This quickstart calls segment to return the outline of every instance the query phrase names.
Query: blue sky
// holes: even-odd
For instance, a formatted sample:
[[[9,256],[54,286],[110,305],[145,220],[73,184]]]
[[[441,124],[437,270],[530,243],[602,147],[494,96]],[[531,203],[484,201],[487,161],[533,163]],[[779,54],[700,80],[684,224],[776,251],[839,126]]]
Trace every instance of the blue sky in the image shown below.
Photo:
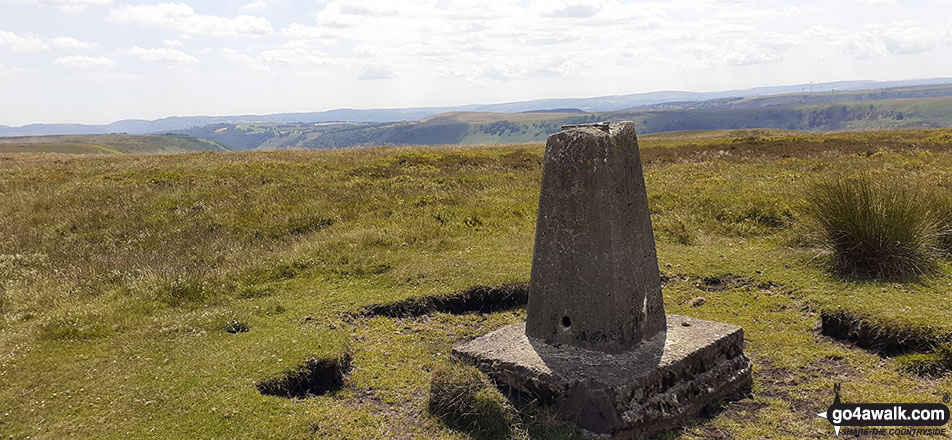
[[[226,0],[222,1],[0,0],[0,125],[19,125],[38,122],[104,123],[127,118],[316,111],[338,108],[378,108],[489,103],[553,97],[581,97],[665,90],[711,91],[759,86],[856,79],[886,80],[952,76],[952,0],[773,1],[769,0],[622,1],[618,0],[348,0]]]

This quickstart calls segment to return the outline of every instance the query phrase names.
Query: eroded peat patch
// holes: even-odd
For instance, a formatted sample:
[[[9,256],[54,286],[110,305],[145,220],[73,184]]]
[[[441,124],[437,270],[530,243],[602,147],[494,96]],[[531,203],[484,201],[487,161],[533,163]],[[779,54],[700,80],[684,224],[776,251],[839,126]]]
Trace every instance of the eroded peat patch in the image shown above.
[[[372,305],[362,308],[356,315],[361,316],[408,317],[419,316],[434,313],[462,314],[467,313],[493,313],[525,306],[528,299],[528,284],[508,284],[500,286],[476,286],[457,292],[446,295],[430,296]]]
[[[838,311],[820,312],[821,322],[821,334],[866,349],[881,356],[895,358],[900,371],[930,377],[942,377],[952,369],[952,335],[937,334],[929,328],[919,328],[895,325],[856,315],[847,311]]]
[[[343,386],[346,373],[351,369],[352,358],[350,354],[345,353],[341,356],[333,358],[310,358],[297,367],[272,378],[257,383],[256,387],[261,394],[290,398],[302,399],[311,396],[323,395],[338,390]]]

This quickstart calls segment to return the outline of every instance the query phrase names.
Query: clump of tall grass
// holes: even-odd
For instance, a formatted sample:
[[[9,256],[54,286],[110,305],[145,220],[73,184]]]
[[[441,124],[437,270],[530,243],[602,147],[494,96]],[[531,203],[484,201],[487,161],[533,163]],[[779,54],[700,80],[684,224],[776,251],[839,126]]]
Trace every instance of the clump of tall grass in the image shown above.
[[[431,413],[442,419],[452,427],[467,431],[478,439],[496,439],[509,438],[513,431],[513,427],[518,421],[516,412],[505,397],[492,385],[486,377],[475,368],[454,363],[438,367],[431,377],[429,406]]]
[[[943,193],[938,193],[933,195],[932,203],[936,218],[936,222],[938,238],[938,247],[945,257],[952,257],[952,195]]]
[[[832,269],[838,274],[854,278],[877,279],[900,279],[927,274],[933,271],[942,252],[940,228],[935,202],[938,196],[920,186],[904,183],[894,178],[876,178],[868,174],[850,177],[834,177],[814,182],[809,189],[807,213],[817,225],[821,242],[830,250]]]

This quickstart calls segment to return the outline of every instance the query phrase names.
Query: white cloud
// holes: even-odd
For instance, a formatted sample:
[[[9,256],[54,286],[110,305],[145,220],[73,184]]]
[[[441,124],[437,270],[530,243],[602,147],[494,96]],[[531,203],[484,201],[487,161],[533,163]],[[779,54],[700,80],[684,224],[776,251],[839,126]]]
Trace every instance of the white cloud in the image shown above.
[[[273,71],[265,64],[256,58],[252,56],[234,49],[228,48],[224,48],[219,52],[228,59],[240,63],[243,68],[253,72],[264,73],[270,76],[273,76]]]
[[[167,65],[184,65],[196,63],[199,60],[195,57],[179,50],[168,48],[154,48],[148,49],[136,46],[126,50],[119,51],[119,54],[125,55],[134,56],[142,60],[157,62]]]
[[[557,55],[535,60],[506,59],[500,58],[485,64],[479,71],[483,77],[493,80],[505,82],[519,80],[567,77],[592,67],[590,61],[582,56]]]
[[[267,8],[268,4],[265,0],[254,0],[240,7],[240,10],[247,11],[255,10],[259,10]]]
[[[165,39],[167,40],[163,40],[163,45],[171,47],[179,47],[183,45],[183,43],[179,40],[169,39]]]
[[[722,44],[721,50],[724,59],[727,64],[736,66],[772,62],[780,60],[782,57],[778,52],[767,49],[749,39],[741,39],[737,40],[727,41]]]
[[[829,27],[821,25],[814,25],[807,29],[805,33],[812,36],[827,37],[827,36],[836,35],[837,31]]]
[[[952,33],[948,28],[938,27],[924,27],[913,24],[898,24],[883,29],[880,35],[886,48],[890,53],[899,54],[912,54],[927,51],[940,44],[952,41]]]
[[[390,65],[373,65],[371,66],[365,66],[357,78],[360,80],[369,80],[390,79],[398,75]]]
[[[4,31],[0,30],[0,48],[5,48],[17,52],[28,52],[46,50],[50,49],[50,45],[42,39],[34,35],[29,34],[25,35],[19,35],[12,32]]]
[[[862,30],[851,32],[840,32],[833,35],[834,41],[843,51],[859,58],[870,58],[892,54],[897,55],[907,55],[928,51],[940,45],[952,43],[952,29],[940,26],[922,26],[914,22],[903,22],[888,25],[874,24],[868,24]]]
[[[638,65],[652,62],[659,59],[661,55],[660,51],[652,47],[642,47],[638,48],[631,48],[623,49],[615,55],[616,64],[621,65]]]
[[[241,15],[231,18],[212,15],[204,15],[196,13],[192,7],[184,3],[160,3],[148,5],[128,5],[111,10],[108,17],[114,20],[148,26],[157,26],[172,29],[187,35],[231,36],[236,35],[267,35],[273,32],[270,21],[264,18],[245,15]]]
[[[18,67],[8,67],[0,64],[0,78],[7,77],[12,77],[24,73],[29,72],[29,69],[22,68]]]
[[[114,61],[108,58],[100,56],[92,57],[94,56],[85,56],[78,55],[74,56],[69,56],[57,58],[53,63],[57,65],[81,68],[110,67],[114,66]]]
[[[56,7],[62,11],[74,13],[84,11],[88,6],[105,5],[110,4],[113,0],[6,0],[21,3],[22,3]]]
[[[282,34],[292,39],[303,40],[321,41],[325,44],[333,44],[336,40],[335,33],[329,30],[314,26],[309,26],[298,23],[292,23],[281,30]]]
[[[335,64],[339,64],[341,60],[321,50],[314,48],[309,41],[301,40],[290,40],[280,47],[273,49],[265,50],[260,53],[259,58],[262,62],[267,63],[294,65],[309,65],[314,66]]]
[[[569,2],[555,2],[547,5],[545,15],[553,17],[578,18],[587,18],[595,16],[603,7],[599,2],[589,1],[571,1]]]
[[[749,39],[743,39],[725,40],[719,45],[706,42],[690,42],[677,45],[677,49],[693,56],[693,60],[674,60],[673,63],[682,67],[690,68],[705,69],[724,64],[734,66],[739,66],[779,61],[783,57],[778,51],[770,49],[768,45]],[[669,57],[665,62],[673,62]]]
[[[12,51],[19,52],[28,52],[43,51],[53,49],[83,50],[92,49],[100,47],[100,43],[82,41],[74,38],[65,36],[57,37],[47,40],[33,34],[19,35],[12,32],[0,30],[0,48],[6,48]]]
[[[89,42],[83,41],[70,37],[57,37],[50,40],[51,46],[57,49],[87,50],[90,49],[98,48],[102,45],[96,42]]]
[[[861,3],[870,6],[892,5],[896,4],[896,0],[858,0],[860,4]]]
[[[351,15],[365,17],[396,16],[400,14],[399,7],[392,2],[369,0],[350,0],[345,2],[333,2],[331,7],[336,8],[337,12],[344,15]]]

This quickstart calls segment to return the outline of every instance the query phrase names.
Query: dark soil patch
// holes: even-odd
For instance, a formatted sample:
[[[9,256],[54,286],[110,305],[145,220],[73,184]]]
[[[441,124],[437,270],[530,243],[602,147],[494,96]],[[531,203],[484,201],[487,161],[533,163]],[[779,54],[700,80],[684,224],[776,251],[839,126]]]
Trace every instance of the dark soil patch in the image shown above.
[[[671,282],[693,282],[695,286],[699,289],[707,291],[720,291],[737,288],[772,290],[782,286],[778,283],[771,281],[767,281],[759,282],[753,277],[729,274],[702,277],[698,276],[682,274],[672,274],[662,273],[661,277],[662,287]]]
[[[235,321],[231,321],[226,324],[225,329],[227,333],[235,334],[240,333],[245,333],[249,331],[249,327],[243,322],[236,320]]]
[[[824,311],[821,315],[821,333],[830,337],[851,342],[862,348],[870,349],[884,355],[894,355],[913,352],[928,352],[941,343],[938,337],[910,328],[900,328],[874,323],[845,311],[828,312]]]
[[[727,274],[720,276],[710,276],[702,278],[696,285],[703,290],[716,291],[726,290],[732,288],[747,287],[755,285],[755,280],[750,277]]]
[[[260,393],[267,395],[289,398],[304,398],[314,395],[321,395],[340,389],[343,384],[344,375],[351,369],[351,356],[346,354],[339,358],[325,359],[310,359],[296,369],[286,372],[278,377],[260,382],[256,386]]]
[[[493,313],[512,309],[524,306],[528,299],[528,284],[510,284],[496,287],[486,286],[476,286],[453,294],[410,299],[396,302],[372,305],[365,307],[358,312],[357,316],[413,317],[434,313],[464,314],[473,312],[486,313]]]

